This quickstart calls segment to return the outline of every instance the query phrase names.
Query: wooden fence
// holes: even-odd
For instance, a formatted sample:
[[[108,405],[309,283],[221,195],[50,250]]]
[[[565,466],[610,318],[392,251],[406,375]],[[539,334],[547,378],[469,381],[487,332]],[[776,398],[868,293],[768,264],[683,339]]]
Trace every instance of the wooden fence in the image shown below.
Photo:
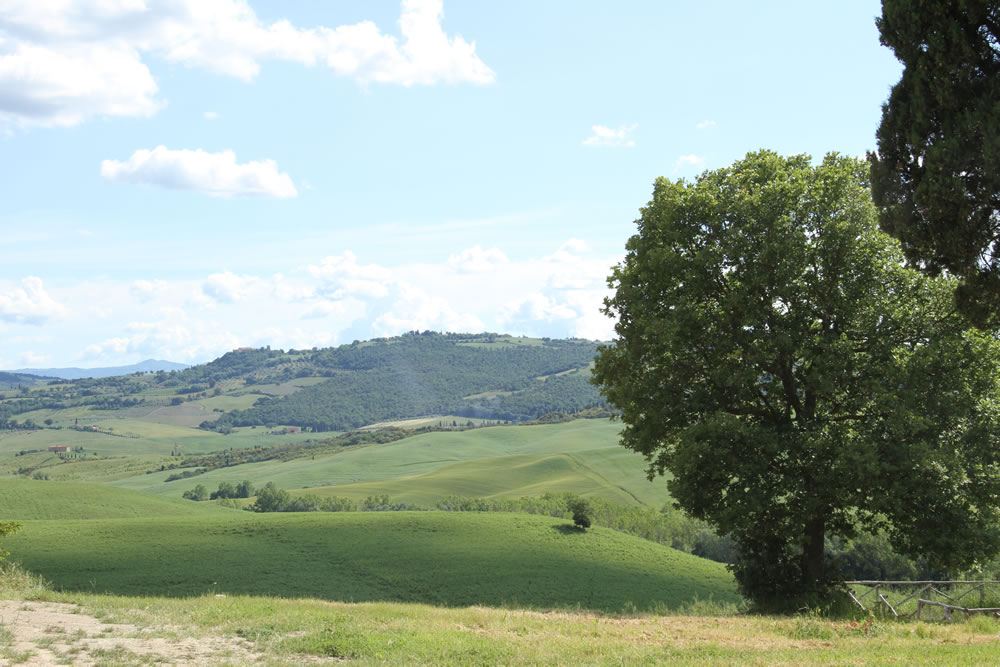
[[[845,581],[846,590],[854,602],[865,611],[887,613],[895,617],[913,616],[919,619],[951,621],[953,612],[960,611],[968,618],[972,613],[988,613],[1000,619],[1000,607],[985,607],[989,587],[991,601],[1000,599],[1000,580],[984,580],[977,581]],[[960,601],[978,592],[978,606],[972,607],[959,605]],[[922,617],[926,609],[940,610],[941,618]]]

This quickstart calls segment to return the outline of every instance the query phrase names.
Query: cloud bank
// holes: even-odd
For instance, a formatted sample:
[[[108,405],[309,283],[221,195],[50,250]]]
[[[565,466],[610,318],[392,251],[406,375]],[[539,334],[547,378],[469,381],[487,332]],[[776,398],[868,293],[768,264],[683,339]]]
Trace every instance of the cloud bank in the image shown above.
[[[152,357],[190,363],[206,362],[238,346],[266,346],[301,349],[400,334],[410,330],[495,331],[521,335],[610,339],[614,323],[600,312],[602,301],[609,294],[605,277],[620,257],[597,253],[580,240],[570,240],[537,255],[513,258],[500,248],[479,245],[451,250],[438,263],[378,264],[347,249],[288,264],[282,273],[266,274],[221,271],[180,279],[167,276],[104,278],[46,289],[37,276],[0,286],[0,369],[27,353],[46,356],[57,365],[115,365]],[[49,339],[38,339],[41,324]],[[62,304],[79,305],[71,310]]]
[[[352,78],[362,84],[430,85],[438,82],[488,84],[494,80],[494,72],[477,56],[474,43],[444,33],[442,0],[403,0],[399,22],[400,37],[384,33],[371,21],[333,27],[300,28],[285,20],[264,24],[245,0],[59,0],[13,0],[0,4],[0,119],[19,126],[73,126],[95,116],[150,116],[165,104],[147,61],[151,55],[187,67],[203,69],[251,82],[267,60],[327,67],[334,75]]]

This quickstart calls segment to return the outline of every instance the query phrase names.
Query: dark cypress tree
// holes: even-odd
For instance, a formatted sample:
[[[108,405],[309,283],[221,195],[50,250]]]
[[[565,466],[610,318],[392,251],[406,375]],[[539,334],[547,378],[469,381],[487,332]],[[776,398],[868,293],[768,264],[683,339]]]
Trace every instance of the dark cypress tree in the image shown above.
[[[900,240],[908,260],[932,275],[946,271],[963,279],[955,294],[960,308],[979,325],[1000,324],[1000,96],[1000,3],[996,0],[883,0],[883,15],[876,20],[883,44],[891,49],[906,68],[883,107],[883,119],[877,133],[877,155],[870,155],[873,197],[880,210],[880,227]]]

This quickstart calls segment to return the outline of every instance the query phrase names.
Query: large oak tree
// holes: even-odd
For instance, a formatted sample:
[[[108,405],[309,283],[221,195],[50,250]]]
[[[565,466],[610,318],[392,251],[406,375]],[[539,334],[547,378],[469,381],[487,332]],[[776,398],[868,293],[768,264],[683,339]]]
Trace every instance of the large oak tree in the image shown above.
[[[956,293],[961,310],[982,326],[1000,325],[1000,3],[996,0],[883,0],[883,14],[877,21],[882,43],[890,48],[905,67],[901,79],[893,87],[877,132],[877,153],[870,156],[874,200],[880,209],[882,228],[900,240],[908,260],[932,274],[946,271],[963,279]]]
[[[963,568],[1000,550],[1000,351],[993,337],[969,328],[954,310],[951,283],[904,267],[898,244],[878,229],[864,162],[831,154],[814,168],[808,156],[783,157],[760,151],[724,169],[704,173],[693,182],[658,179],[622,263],[613,269],[605,312],[617,320],[615,342],[599,350],[594,375],[608,401],[621,410],[623,445],[647,456],[650,476],[668,474],[668,487],[679,506],[734,538],[742,555],[733,570],[744,594],[762,604],[798,603],[803,597],[828,594],[835,575],[824,560],[825,537],[854,535],[859,529],[887,530],[902,553],[926,556],[941,567]]]

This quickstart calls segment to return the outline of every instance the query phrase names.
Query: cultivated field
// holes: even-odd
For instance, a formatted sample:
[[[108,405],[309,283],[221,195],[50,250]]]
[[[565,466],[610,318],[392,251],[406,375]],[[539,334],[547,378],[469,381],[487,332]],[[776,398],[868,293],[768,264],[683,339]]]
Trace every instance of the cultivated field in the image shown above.
[[[257,515],[230,509],[225,515],[165,516],[159,518],[26,521],[23,529],[3,543],[28,569],[49,579],[58,590],[177,597],[214,593],[320,598],[341,601],[399,601],[451,606],[483,605],[531,608],[578,608],[605,611],[673,609],[698,599],[738,602],[732,578],[722,565],[602,527],[580,532],[566,520],[534,515],[425,512],[390,512],[275,514]]]

